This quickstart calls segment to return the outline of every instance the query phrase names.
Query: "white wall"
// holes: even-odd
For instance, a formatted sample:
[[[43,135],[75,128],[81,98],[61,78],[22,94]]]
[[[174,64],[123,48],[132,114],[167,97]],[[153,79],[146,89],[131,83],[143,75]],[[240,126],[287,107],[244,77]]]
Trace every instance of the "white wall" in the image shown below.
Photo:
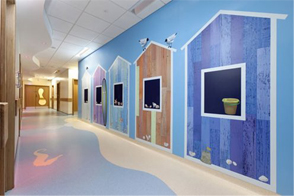
[[[57,84],[60,83],[60,99],[67,98],[68,98],[68,70],[63,71],[65,72],[60,73],[57,77],[52,80],[52,85],[54,85],[54,99],[55,97],[54,104],[54,109],[57,109]],[[64,101],[60,101],[60,111],[64,113],[69,114],[68,105],[68,103]]]
[[[73,80],[76,79],[77,81],[78,77],[78,69],[69,69],[69,73],[68,76],[69,74],[68,87],[68,97],[72,99],[73,101]],[[73,110],[72,106],[73,107],[72,101],[71,104],[68,105],[69,109],[71,112],[71,114]]]
[[[57,83],[60,83],[60,99],[61,97],[60,105],[60,111],[67,114],[72,114],[73,109],[72,106],[72,101],[62,101],[62,99],[67,99],[72,100],[73,96],[72,98],[73,89],[72,87],[73,83],[73,79],[78,79],[78,69],[67,69],[52,80],[52,85],[54,85],[54,96],[55,100],[57,98]],[[57,99],[54,103],[54,109],[57,109]]]

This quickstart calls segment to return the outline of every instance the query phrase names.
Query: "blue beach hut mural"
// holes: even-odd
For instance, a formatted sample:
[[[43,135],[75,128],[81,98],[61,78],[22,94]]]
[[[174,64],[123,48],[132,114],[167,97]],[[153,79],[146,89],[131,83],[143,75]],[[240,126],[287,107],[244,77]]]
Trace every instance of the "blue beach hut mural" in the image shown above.
[[[192,160],[272,191],[276,191],[276,116],[276,37],[277,19],[285,19],[287,15],[276,14],[230,11],[221,10],[181,48],[185,49],[186,63],[186,93],[185,116],[186,123],[185,130],[185,158]]]
[[[127,135],[129,134],[129,77],[130,77],[129,73],[129,69],[130,63],[122,57],[118,56],[113,63],[109,69],[109,81],[110,79],[109,86],[109,101],[110,105],[109,116],[110,123],[109,128],[111,129]]]

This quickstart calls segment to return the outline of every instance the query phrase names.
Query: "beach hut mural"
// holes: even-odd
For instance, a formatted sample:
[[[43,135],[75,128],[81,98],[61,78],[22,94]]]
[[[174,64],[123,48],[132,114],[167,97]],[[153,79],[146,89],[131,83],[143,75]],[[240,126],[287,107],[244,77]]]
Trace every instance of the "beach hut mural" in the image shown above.
[[[102,82],[105,77],[106,79],[106,70],[100,65],[98,65],[93,75],[93,109],[93,122],[99,125],[100,125],[104,126],[104,122],[102,110]]]
[[[109,116],[109,122],[110,120],[109,128],[111,129],[127,135],[129,134],[129,88],[130,74],[129,70],[131,63],[119,56],[114,60],[114,61],[108,71],[109,73],[109,101],[110,105]]]
[[[186,73],[185,136],[185,158],[189,159],[254,184],[272,191],[276,191],[276,85],[276,43],[277,19],[285,19],[287,15],[262,13],[231,11],[225,11],[221,10],[202,27],[181,49],[185,50],[186,62],[185,69]]]
[[[85,72],[82,78],[82,119],[90,122],[91,110],[91,91],[91,75],[87,72],[89,71],[85,71]]]
[[[173,54],[176,50],[152,41],[151,41],[135,62],[136,70],[136,104],[135,108],[136,132],[136,139],[143,142],[147,143],[164,150],[171,151],[172,145],[172,78]]]

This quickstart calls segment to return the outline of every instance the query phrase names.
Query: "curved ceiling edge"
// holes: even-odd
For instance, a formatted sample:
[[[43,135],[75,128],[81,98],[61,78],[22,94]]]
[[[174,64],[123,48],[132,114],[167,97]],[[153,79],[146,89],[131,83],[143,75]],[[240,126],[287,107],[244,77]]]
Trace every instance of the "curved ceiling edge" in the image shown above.
[[[52,40],[51,36],[52,32],[50,24],[44,9],[45,0],[16,0],[17,8],[17,24],[19,28],[19,38],[20,48],[22,67],[25,71],[32,71],[36,70],[40,68],[40,60],[35,57],[36,54],[48,48],[52,45]]]

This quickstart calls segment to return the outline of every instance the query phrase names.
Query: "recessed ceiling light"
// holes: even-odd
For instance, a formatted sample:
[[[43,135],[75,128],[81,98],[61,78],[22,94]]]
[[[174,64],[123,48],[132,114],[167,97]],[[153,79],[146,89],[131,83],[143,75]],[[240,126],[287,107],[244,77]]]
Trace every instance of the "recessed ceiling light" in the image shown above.
[[[79,52],[77,56],[79,56],[79,57],[83,55],[85,52],[89,50],[90,49],[86,47],[81,51]]]
[[[138,14],[151,4],[156,0],[143,0],[141,1],[134,6],[133,9],[131,9],[132,12],[137,15]]]

